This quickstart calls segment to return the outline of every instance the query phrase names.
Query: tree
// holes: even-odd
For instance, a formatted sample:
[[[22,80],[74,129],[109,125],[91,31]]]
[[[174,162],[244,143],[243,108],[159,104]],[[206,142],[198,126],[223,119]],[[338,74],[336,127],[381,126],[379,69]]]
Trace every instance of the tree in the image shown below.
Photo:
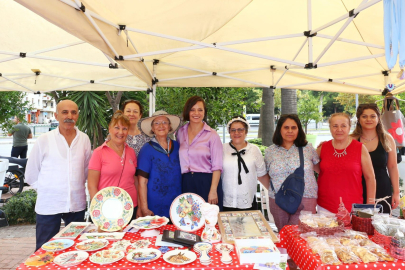
[[[281,114],[297,114],[297,91],[294,89],[281,89]]]
[[[260,107],[260,103],[254,104],[247,104],[246,97],[247,99],[249,91],[250,92],[254,90],[250,88],[220,88],[216,87],[198,88],[166,88],[158,87],[156,93],[156,110],[164,110],[169,113],[181,116],[184,105],[189,97],[196,95],[201,96],[206,102],[208,114],[208,124],[212,129],[217,129],[219,125],[225,125],[234,115],[243,115],[243,106],[248,105],[252,108],[257,109]]]
[[[264,104],[262,107],[260,120],[260,124],[259,128],[261,128],[262,134],[262,144],[265,146],[270,146],[272,143],[272,139],[274,132],[275,129],[274,124],[274,90],[269,88],[263,88],[262,102],[263,100]]]
[[[339,93],[335,100],[344,106],[344,111],[352,115],[356,114],[355,94],[345,93]],[[358,99],[359,103],[359,104],[368,103],[373,103],[377,100],[382,98],[378,95],[359,95]]]
[[[25,101],[25,92],[8,91],[0,92],[0,105],[1,103],[0,110],[0,127],[3,133],[8,133],[14,124],[13,120],[16,116],[21,122],[25,122],[26,115],[32,108],[29,101]]]
[[[298,115],[301,122],[305,129],[305,133],[307,133],[307,127],[310,120],[314,120],[319,123],[322,119],[322,112],[319,112],[319,108],[320,102],[316,97],[309,94],[309,91],[303,91],[298,101]]]

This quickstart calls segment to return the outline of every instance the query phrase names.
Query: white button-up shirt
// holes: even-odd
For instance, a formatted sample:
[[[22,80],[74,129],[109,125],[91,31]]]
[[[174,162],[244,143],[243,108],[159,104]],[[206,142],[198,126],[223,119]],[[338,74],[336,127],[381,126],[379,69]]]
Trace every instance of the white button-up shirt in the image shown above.
[[[249,171],[247,175],[242,165],[241,170],[241,176],[242,184],[238,185],[238,160],[236,155],[231,155],[236,151],[230,147],[229,143],[223,143],[223,161],[222,182],[224,197],[223,204],[225,207],[245,209],[252,207],[252,202],[257,190],[257,186],[258,182],[257,177],[265,176],[267,172],[263,156],[259,148],[255,145],[248,143],[246,147],[240,150],[245,149],[245,154],[241,156],[243,159]]]
[[[76,128],[76,135],[70,146],[70,148],[64,136],[60,133],[58,128],[42,135],[37,139],[28,159],[25,179],[27,183],[37,190],[37,200],[35,209],[36,213],[43,215],[51,215],[61,213],[76,212],[84,210],[86,207],[85,183],[87,178],[89,161],[91,156],[91,145],[88,136]]]

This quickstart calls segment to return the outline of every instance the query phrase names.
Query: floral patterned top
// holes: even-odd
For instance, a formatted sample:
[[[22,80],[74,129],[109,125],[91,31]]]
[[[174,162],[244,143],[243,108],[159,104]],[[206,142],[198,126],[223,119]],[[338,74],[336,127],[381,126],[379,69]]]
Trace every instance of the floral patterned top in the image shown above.
[[[298,147],[294,145],[288,150],[283,147],[272,144],[265,151],[265,159],[266,167],[276,192],[278,192],[279,188],[286,178],[298,168],[300,164]],[[310,198],[317,198],[318,186],[314,174],[313,165],[319,164],[320,160],[319,157],[311,143],[309,143],[303,148],[304,158],[304,172],[305,188],[303,197]],[[271,187],[269,187],[269,196],[274,199],[275,197]]]
[[[126,142],[130,147],[134,149],[137,157],[138,157],[140,150],[143,146],[143,145],[151,140],[151,138],[142,132],[140,134],[136,135],[130,135],[128,134]]]

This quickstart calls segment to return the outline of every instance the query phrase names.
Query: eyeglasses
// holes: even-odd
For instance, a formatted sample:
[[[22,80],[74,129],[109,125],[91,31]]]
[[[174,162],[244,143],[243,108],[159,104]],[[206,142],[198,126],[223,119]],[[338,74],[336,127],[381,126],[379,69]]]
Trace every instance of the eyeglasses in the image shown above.
[[[240,128],[236,129],[230,129],[230,133],[237,133],[235,132],[240,133],[246,132],[244,131],[247,129],[244,128]]]
[[[165,125],[164,126],[171,124],[167,121],[163,121],[159,122],[153,122],[153,124],[156,128],[157,127],[161,125]]]

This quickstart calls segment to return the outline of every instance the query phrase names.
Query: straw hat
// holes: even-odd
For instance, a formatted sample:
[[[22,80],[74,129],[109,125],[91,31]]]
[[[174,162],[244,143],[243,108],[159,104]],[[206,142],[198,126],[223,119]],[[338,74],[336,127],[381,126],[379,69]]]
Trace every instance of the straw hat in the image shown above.
[[[166,112],[162,110],[153,113],[151,117],[144,118],[139,121],[139,127],[143,133],[144,132],[147,136],[151,137],[155,134],[152,133],[152,128],[151,124],[154,119],[161,116],[165,116],[166,117],[170,120],[171,126],[172,131],[168,133],[171,134],[175,132],[179,128],[181,120],[179,116],[173,115],[171,115]]]

